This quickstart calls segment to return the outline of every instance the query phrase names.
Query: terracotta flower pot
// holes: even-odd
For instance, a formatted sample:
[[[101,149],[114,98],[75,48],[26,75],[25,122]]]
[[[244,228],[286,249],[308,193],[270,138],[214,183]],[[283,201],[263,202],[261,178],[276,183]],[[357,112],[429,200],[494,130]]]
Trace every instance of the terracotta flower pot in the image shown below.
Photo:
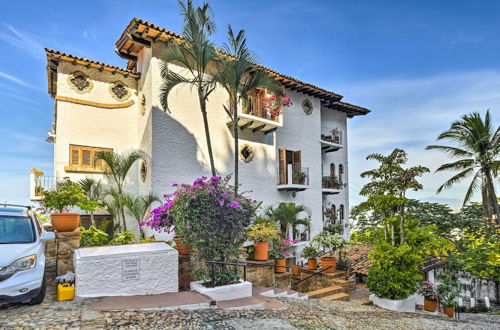
[[[307,266],[308,270],[316,270],[317,268],[317,260],[315,259],[308,259],[307,262]]]
[[[336,270],[337,259],[336,258],[324,257],[321,259],[322,268],[325,269],[329,267],[331,267],[323,272],[325,273],[334,273]]]
[[[70,232],[75,230],[80,224],[80,214],[74,213],[56,213],[51,215],[51,222],[54,230],[60,232]]]
[[[286,266],[286,259],[276,259],[275,262],[275,266]],[[285,267],[275,267],[275,273],[283,273],[287,270],[286,269]]]
[[[433,301],[425,299],[424,300],[424,310],[432,312],[436,311],[439,307],[439,302],[437,301]]]
[[[298,276],[297,277],[301,275],[301,267],[298,265],[294,265],[292,268],[292,272],[294,276]]]
[[[191,254],[191,250],[192,250],[191,246],[183,244],[180,237],[176,237],[173,239],[176,245],[179,255],[187,255]]]
[[[257,261],[266,261],[268,258],[268,242],[256,242],[254,245],[254,257],[253,259]]]
[[[454,317],[455,313],[455,307],[443,307],[443,311],[445,315],[446,314],[449,317]]]

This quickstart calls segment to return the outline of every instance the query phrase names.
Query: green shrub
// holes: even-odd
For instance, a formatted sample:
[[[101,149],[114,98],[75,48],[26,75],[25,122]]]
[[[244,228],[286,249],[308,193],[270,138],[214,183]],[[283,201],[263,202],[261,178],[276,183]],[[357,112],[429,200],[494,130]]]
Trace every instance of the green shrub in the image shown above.
[[[369,290],[381,298],[392,299],[404,299],[416,292],[419,283],[423,278],[422,273],[418,268],[418,264],[423,260],[411,247],[406,244],[395,247],[390,244],[385,243],[379,245],[369,254],[369,258],[373,261],[373,266],[369,271],[367,283]]]
[[[321,250],[320,250],[317,248],[312,246],[308,246],[304,248],[302,252],[303,252],[304,258],[311,259],[315,259],[321,256]]]
[[[67,212],[69,207],[84,205],[87,205],[88,201],[81,186],[78,185],[68,180],[59,183],[57,189],[52,190],[45,193],[42,201],[42,205],[48,210],[55,210],[60,213]]]
[[[127,230],[126,230],[110,241],[110,244],[127,244],[131,243],[135,241],[135,235],[129,231]]]
[[[82,226],[80,228],[81,233],[80,240],[80,246],[100,246],[109,244],[110,239],[109,235],[105,231],[107,223],[105,222],[98,228],[93,225],[87,229]]]

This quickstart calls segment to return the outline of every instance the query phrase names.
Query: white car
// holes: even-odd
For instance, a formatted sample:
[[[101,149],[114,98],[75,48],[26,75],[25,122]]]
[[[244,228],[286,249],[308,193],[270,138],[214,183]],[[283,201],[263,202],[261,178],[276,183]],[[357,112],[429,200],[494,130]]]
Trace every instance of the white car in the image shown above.
[[[19,206],[6,204],[0,206],[0,304],[12,303],[17,302],[21,303],[38,304],[44,300],[46,289],[45,264],[45,242],[54,239],[54,233],[45,231],[41,225],[31,207]]]

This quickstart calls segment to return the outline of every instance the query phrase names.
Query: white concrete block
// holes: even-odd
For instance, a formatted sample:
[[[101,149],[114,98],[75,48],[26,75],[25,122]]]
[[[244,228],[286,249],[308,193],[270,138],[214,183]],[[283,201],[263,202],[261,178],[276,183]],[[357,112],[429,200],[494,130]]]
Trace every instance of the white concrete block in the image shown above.
[[[369,298],[375,305],[389,310],[400,312],[415,312],[415,306],[416,294],[412,295],[406,299],[396,300],[381,298],[378,297],[374,294],[370,294]]]
[[[220,301],[237,299],[244,298],[252,296],[252,283],[247,281],[242,281],[241,279],[240,283],[219,286],[212,288],[208,288],[204,286],[202,281],[191,282],[190,285],[191,290],[196,291],[216,301]]]

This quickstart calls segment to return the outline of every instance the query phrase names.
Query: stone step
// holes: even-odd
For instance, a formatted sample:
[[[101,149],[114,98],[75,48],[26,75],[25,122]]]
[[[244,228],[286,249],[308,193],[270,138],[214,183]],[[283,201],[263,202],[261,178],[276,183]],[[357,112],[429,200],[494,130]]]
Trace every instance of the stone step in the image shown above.
[[[261,310],[265,309],[267,301],[254,297],[247,297],[238,299],[222,301],[217,302],[216,305],[218,309],[237,310]]]
[[[344,292],[350,292],[354,290],[356,290],[356,281],[354,280],[335,279],[334,279],[332,281],[335,285],[343,288]]]
[[[307,292],[307,296],[312,299],[315,298],[320,298],[338,293],[342,293],[342,288],[338,286],[332,286],[328,287],[309,292]]]
[[[319,299],[333,301],[349,301],[349,295],[350,294],[341,292],[342,293],[336,293],[331,295],[325,296]]]

